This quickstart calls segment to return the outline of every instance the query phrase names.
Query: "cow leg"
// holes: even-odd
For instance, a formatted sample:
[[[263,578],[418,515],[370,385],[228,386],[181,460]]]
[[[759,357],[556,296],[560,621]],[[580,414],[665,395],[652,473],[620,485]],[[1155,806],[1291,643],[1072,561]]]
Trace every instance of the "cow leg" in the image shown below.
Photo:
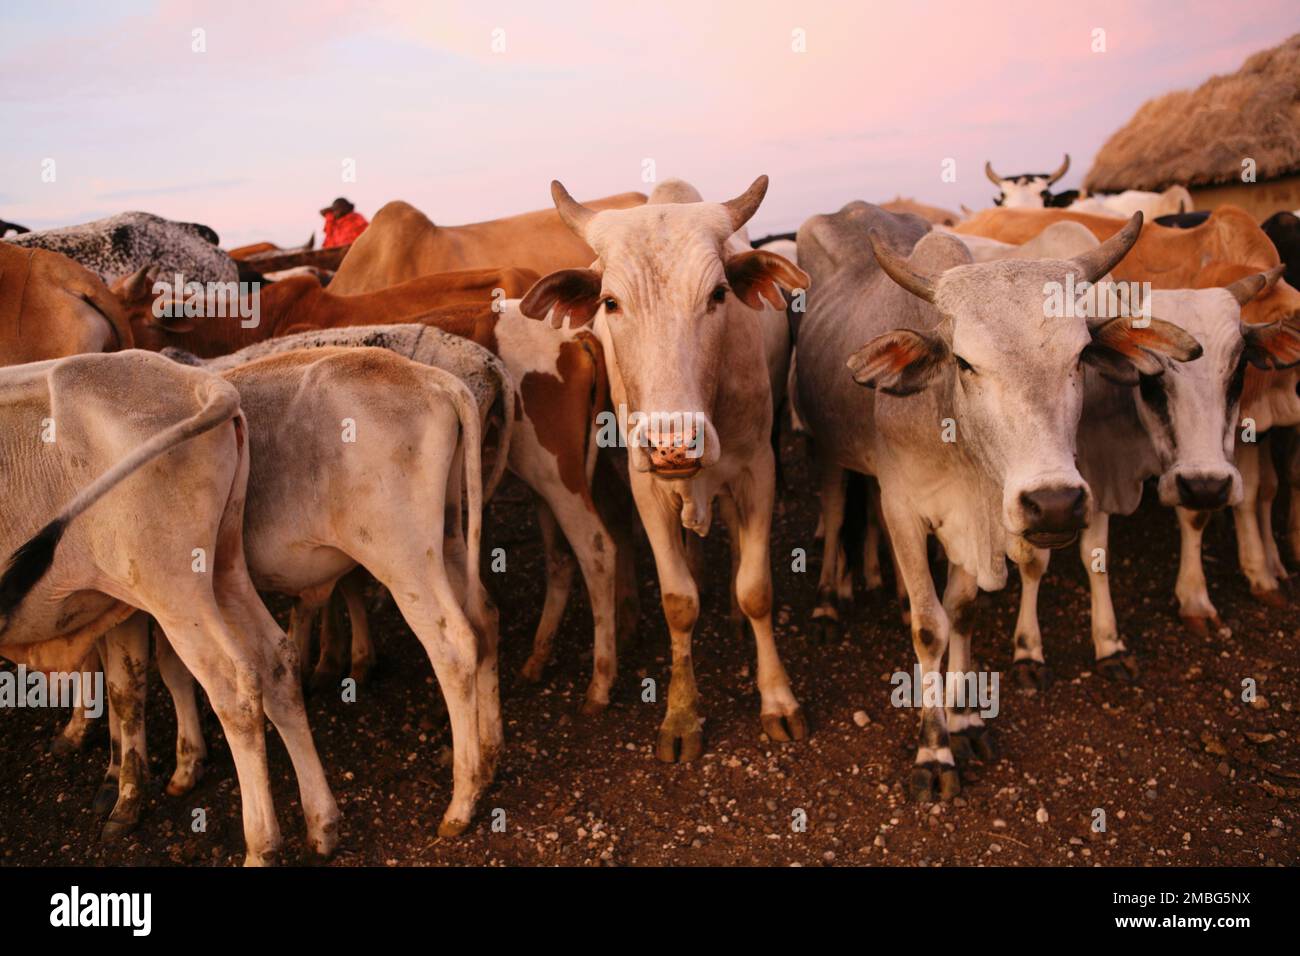
[[[329,592],[321,609],[319,635],[320,652],[309,685],[312,693],[321,693],[339,687],[348,668],[350,653],[350,638],[344,626],[343,613],[345,598],[337,582]]]
[[[359,566],[340,579],[337,585],[346,605],[349,619],[351,639],[350,667],[349,676],[359,685],[366,683],[374,668],[376,656],[372,641],[364,599],[364,589],[367,572]]]
[[[148,634],[149,618],[141,613],[136,613],[106,633],[104,641],[105,682],[109,699],[113,701],[112,721],[117,725],[120,745],[120,767],[115,804],[102,830],[102,840],[111,843],[137,826],[148,777],[148,766],[145,729],[145,710],[149,656]]]
[[[1195,635],[1204,637],[1209,633],[1207,622],[1217,630],[1223,626],[1216,610],[1210,599],[1202,562],[1202,546],[1204,529],[1210,519],[1210,513],[1175,507],[1180,533],[1180,559],[1175,591],[1179,604],[1179,614],[1186,628]]]
[[[963,686],[970,688],[965,676],[973,673],[971,646],[975,602],[978,596],[977,580],[974,575],[949,562],[948,577],[943,598],[944,611],[951,623],[948,650],[947,681],[962,681]],[[954,757],[960,764],[974,757],[986,762],[993,760],[993,752],[986,725],[979,711],[978,701],[966,697],[947,710],[946,717]]]
[[[1041,582],[1050,562],[1050,549],[1028,548],[1029,559],[1017,562],[1022,584],[1014,641],[1013,672],[1017,685],[1025,689],[1046,690],[1050,674],[1045,663],[1038,613],[1038,598]]]
[[[300,678],[304,686],[309,686],[313,675],[311,669],[312,653],[312,637],[320,607],[314,603],[310,603],[300,597],[291,608],[288,633],[295,646],[298,657],[300,670]]]
[[[176,715],[177,727],[176,750],[176,767],[166,787],[166,793],[171,796],[181,796],[191,791],[203,776],[207,752],[199,715],[194,678],[177,655],[165,636],[158,634],[155,641],[159,671],[172,699]]]
[[[741,639],[745,637],[745,615],[741,609],[738,594],[738,582],[741,559],[740,527],[741,519],[734,500],[726,494],[718,497],[719,512],[728,531],[728,542],[730,557],[730,572],[728,580],[729,607],[728,626],[733,638]]]
[[[886,519],[893,544],[896,566],[905,582],[910,602],[911,624],[914,652],[920,665],[922,701],[921,723],[918,746],[908,788],[909,796],[917,800],[930,800],[936,787],[941,800],[948,801],[960,792],[960,782],[951,747],[942,698],[943,678],[941,668],[949,637],[949,620],[936,592],[930,572],[926,528],[919,518],[904,508],[891,508],[887,496],[883,501]],[[940,691],[939,706],[932,706],[935,688]]]
[[[615,574],[616,578],[616,635],[620,647],[626,647],[635,639],[640,615],[639,590],[635,564],[636,546],[636,528],[639,521],[634,502],[626,482],[620,478],[610,457],[611,451],[603,449],[598,453],[592,481],[592,493],[599,517],[614,541],[616,550]]]
[[[772,624],[772,589],[770,555],[770,543],[774,482],[771,469],[761,459],[755,462],[753,468],[732,484],[729,500],[738,522],[740,561],[736,582],[736,591],[740,607],[749,621],[754,635],[757,654],[757,683],[761,698],[761,726],[770,738],[778,741],[801,740],[808,736],[807,723],[800,706],[793,694],[776,646]]]
[[[571,589],[575,563],[568,544],[561,534],[554,514],[545,501],[539,499],[536,504],[537,519],[542,535],[546,566],[546,592],[541,616],[533,639],[532,652],[521,669],[521,677],[534,684],[541,680],[544,669],[552,659],[554,638],[560,624]]]
[[[1273,529],[1273,506],[1278,490],[1278,475],[1273,456],[1272,431],[1261,436],[1261,447],[1258,454],[1259,478],[1257,509],[1257,520],[1265,556],[1265,562],[1271,574],[1279,581],[1287,580],[1289,575],[1281,559]]]
[[[106,713],[109,736],[109,753],[110,757],[103,781],[92,799],[92,812],[100,817],[110,814],[117,801],[121,762],[122,749],[120,721],[117,721],[113,696],[106,693]],[[102,664],[107,655],[104,637],[95,642],[99,647],[99,657]],[[107,685],[107,674],[104,681]]]
[[[1286,603],[1280,591],[1276,578],[1270,570],[1257,518],[1260,485],[1261,451],[1258,442],[1237,442],[1237,465],[1242,478],[1243,500],[1234,507],[1239,563],[1249,581],[1252,595],[1262,603],[1275,607],[1284,607]]]
[[[93,725],[92,718],[88,717],[84,707],[79,703],[72,708],[71,717],[60,733],[53,737],[50,748],[51,753],[57,756],[64,756],[81,750]],[[98,648],[102,642],[102,638],[89,651],[80,666],[80,672],[93,674],[103,670],[102,658]]]
[[[863,546],[863,571],[865,586],[868,591],[883,587],[883,577],[880,559],[880,544],[882,519],[880,513],[879,487],[875,479],[868,477],[866,480],[868,491],[865,532]]]
[[[1109,585],[1110,556],[1108,546],[1109,513],[1094,510],[1080,538],[1080,555],[1089,579],[1091,602],[1091,629],[1098,672],[1118,682],[1132,683],[1138,675],[1138,667],[1135,657],[1126,647],[1119,633]]]
[[[702,724],[698,712],[698,696],[691,651],[693,630],[699,614],[698,589],[688,561],[679,515],[675,506],[657,493],[649,476],[633,473],[632,489],[655,559],[662,597],[661,601],[671,640],[672,666],[665,717],[657,734],[656,757],[663,762],[689,762],[698,758],[703,752]]]
[[[1288,538],[1291,557],[1295,564],[1300,565],[1300,429],[1288,428],[1290,440],[1286,461],[1285,475],[1289,488]]]
[[[813,626],[823,641],[836,641],[840,635],[839,612],[837,601],[840,580],[839,565],[844,558],[840,538],[845,509],[845,471],[831,460],[822,464],[820,497],[823,526],[823,557],[817,589],[817,604],[813,612]]]

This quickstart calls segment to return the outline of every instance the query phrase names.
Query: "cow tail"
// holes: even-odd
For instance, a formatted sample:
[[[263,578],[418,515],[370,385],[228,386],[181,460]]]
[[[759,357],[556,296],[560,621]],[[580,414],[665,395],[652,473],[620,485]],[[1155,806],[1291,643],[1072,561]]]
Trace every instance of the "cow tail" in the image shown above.
[[[516,395],[516,386],[513,377],[504,363],[494,356],[490,366],[497,380],[497,394],[491,409],[500,415],[501,425],[498,432],[497,453],[492,469],[486,480],[483,495],[484,502],[491,500],[503,478],[507,466],[515,422],[514,407]]]
[[[205,383],[205,404],[196,414],[157,433],[82,490],[61,511],[32,538],[15,551],[0,581],[0,618],[6,618],[16,610],[26,596],[51,568],[57,547],[68,525],[114,487],[138,469],[173,448],[230,420],[238,414],[240,406],[239,394],[233,385],[214,377]]]
[[[480,558],[482,530],[483,493],[482,470],[482,444],[478,405],[467,387],[460,380],[448,375],[454,382],[447,383],[460,423],[467,510],[466,527],[466,565],[465,570],[467,601],[471,611],[471,618],[476,624],[484,620],[486,613],[481,601]]]

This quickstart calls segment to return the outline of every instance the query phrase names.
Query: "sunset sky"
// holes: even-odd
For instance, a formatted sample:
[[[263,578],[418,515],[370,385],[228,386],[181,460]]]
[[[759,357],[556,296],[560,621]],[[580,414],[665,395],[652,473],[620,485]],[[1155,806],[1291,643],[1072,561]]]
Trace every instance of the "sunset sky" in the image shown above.
[[[1003,173],[1053,169],[1067,150],[1075,161],[1062,187],[1078,186],[1100,144],[1148,98],[1237,68],[1248,55],[1300,31],[1300,5],[1293,0],[1158,2],[767,2],[465,2],[79,2],[4,0],[0,20],[0,217],[35,228],[77,223],[133,208],[211,225],[227,246],[264,239],[295,246],[320,226],[317,209],[342,194],[368,216],[389,199],[403,198],[446,225],[549,206],[548,181],[559,177],[579,199],[650,187],[642,176],[650,160],[657,178],[685,177],[712,200],[740,193],[758,173],[769,173],[773,186],[751,229],[756,234],[794,229],[805,218],[855,199],[884,200],[900,194],[951,208],[989,206],[993,189],[981,172],[987,158]],[[944,159],[956,160],[956,183],[940,179]],[[1105,29],[1106,52],[1092,53],[1094,28]],[[355,161],[356,182],[342,181],[345,159]],[[41,181],[46,159],[55,160],[55,182]],[[804,30],[806,53],[792,50],[795,29]],[[194,53],[194,30],[202,30],[207,51]]]

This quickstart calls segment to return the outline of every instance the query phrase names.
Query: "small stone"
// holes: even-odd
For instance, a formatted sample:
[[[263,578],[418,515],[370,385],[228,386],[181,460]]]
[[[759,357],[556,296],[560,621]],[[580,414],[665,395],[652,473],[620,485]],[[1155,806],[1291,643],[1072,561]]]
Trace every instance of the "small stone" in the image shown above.
[[[859,727],[865,727],[870,723],[870,719],[866,712],[862,710],[858,710],[853,715],[853,722]]]

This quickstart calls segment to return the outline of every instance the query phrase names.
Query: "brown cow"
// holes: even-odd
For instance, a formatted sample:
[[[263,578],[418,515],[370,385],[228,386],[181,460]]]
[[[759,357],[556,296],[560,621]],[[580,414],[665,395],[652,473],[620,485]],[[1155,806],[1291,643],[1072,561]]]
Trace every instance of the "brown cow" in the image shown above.
[[[132,332],[120,305],[96,275],[64,255],[37,248],[24,248],[0,242],[0,367],[90,352],[116,351],[133,347]]]
[[[1286,604],[1277,582],[1287,577],[1272,535],[1271,508],[1276,485],[1269,454],[1262,452],[1260,439],[1270,428],[1300,425],[1299,370],[1265,372],[1247,365],[1241,400],[1241,427],[1235,461],[1243,479],[1243,499],[1234,509],[1239,560],[1255,597],[1275,607]],[[1113,270],[1115,280],[1146,282],[1159,289],[1224,287],[1254,274],[1268,272],[1281,263],[1275,247],[1250,214],[1233,206],[1220,206],[1202,224],[1184,230],[1147,223],[1132,250]],[[1060,210],[996,209],[984,211],[953,229],[957,233],[980,236],[1018,245],[1033,238],[1049,225],[1063,220],[1081,223],[1103,242],[1124,225],[1119,219]],[[1207,633],[1207,621],[1218,625],[1218,614],[1210,600],[1200,560],[1200,541],[1205,522],[1194,513],[1178,508],[1183,544],[1177,587],[1181,617],[1196,634]],[[1295,322],[1300,313],[1300,291],[1279,279],[1241,308],[1242,321],[1250,325]],[[1300,548],[1300,541],[1292,540],[1293,549]]]
[[[427,216],[406,202],[392,201],[379,210],[368,229],[352,245],[330,285],[335,293],[350,295],[378,290],[422,275],[465,269],[507,265],[534,270],[542,274],[569,267],[585,267],[596,257],[587,244],[564,227],[554,208],[484,222],[455,226],[436,226]],[[622,209],[642,205],[647,201],[644,193],[628,192],[587,203],[593,209]]]
[[[213,296],[203,304],[204,318],[181,315],[179,305],[173,301],[172,315],[154,316],[154,283],[145,269],[114,285],[113,290],[125,308],[138,347],[155,351],[175,346],[203,358],[226,355],[256,343],[296,332],[329,328],[425,321],[434,312],[459,323],[489,320],[495,302],[522,296],[539,276],[524,269],[492,268],[427,275],[374,293],[345,297],[323,287],[311,276],[298,276],[266,286],[258,290],[256,325],[249,327],[229,309],[218,310]]]

